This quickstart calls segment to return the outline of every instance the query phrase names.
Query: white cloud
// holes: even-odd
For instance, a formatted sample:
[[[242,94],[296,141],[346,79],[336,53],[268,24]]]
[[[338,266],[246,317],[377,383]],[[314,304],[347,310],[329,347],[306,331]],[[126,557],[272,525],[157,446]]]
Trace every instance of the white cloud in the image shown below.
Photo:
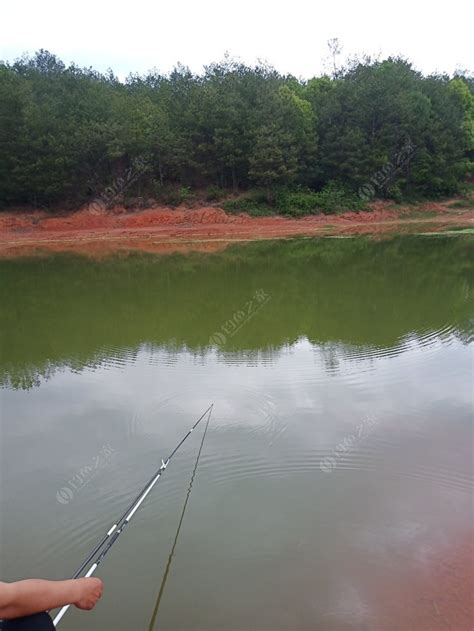
[[[104,70],[109,66],[122,77],[132,71],[145,72],[153,67],[166,72],[179,60],[199,72],[203,65],[222,58],[225,50],[247,62],[254,62],[259,58],[267,59],[280,71],[308,77],[321,72],[323,57],[327,55],[326,41],[332,37],[338,37],[344,45],[344,54],[363,53],[402,54],[412,60],[416,67],[426,72],[438,70],[451,72],[457,67],[469,67],[471,60],[471,26],[474,15],[468,3],[457,0],[448,3],[404,0],[382,4],[373,0],[347,1],[325,3],[303,0],[284,2],[265,0],[241,0],[238,4],[214,0],[150,3],[145,0],[131,2],[104,0],[100,2],[88,0],[73,4],[52,0],[36,1],[26,0],[21,3],[10,3],[3,7],[0,31],[0,58],[11,60],[25,52],[32,52],[42,47],[58,55],[67,63],[71,61]]]

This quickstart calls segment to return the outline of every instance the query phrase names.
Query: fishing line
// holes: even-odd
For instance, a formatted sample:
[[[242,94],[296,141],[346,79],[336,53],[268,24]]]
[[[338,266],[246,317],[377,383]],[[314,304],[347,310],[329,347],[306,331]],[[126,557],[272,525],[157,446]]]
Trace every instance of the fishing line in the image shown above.
[[[212,411],[212,406],[205,427],[201,441],[195,464],[191,477],[186,497],[181,514],[173,543],[161,584],[153,612],[149,624],[148,631],[153,631],[158,611],[171,566],[172,561],[179,536],[184,517],[191,492],[194,480],[206,435],[210,420]]]
[[[163,459],[160,467],[141,490],[122,515],[107,532],[73,575],[72,579],[78,578],[89,564],[92,560],[92,564],[87,571],[84,576],[88,577],[92,576],[111,548],[130,521],[162,475],[173,457],[190,435],[203,419],[208,414],[207,427],[213,407],[212,403],[177,445],[165,461]],[[68,604],[61,608],[53,621],[56,627],[71,605]]]

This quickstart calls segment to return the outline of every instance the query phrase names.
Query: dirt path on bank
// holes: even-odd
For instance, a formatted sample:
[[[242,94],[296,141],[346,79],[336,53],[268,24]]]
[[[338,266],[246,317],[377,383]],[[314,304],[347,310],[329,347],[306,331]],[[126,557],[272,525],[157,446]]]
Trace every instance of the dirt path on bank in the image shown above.
[[[338,215],[317,215],[294,219],[279,216],[263,217],[251,217],[245,214],[228,214],[218,207],[202,207],[195,209],[157,207],[131,212],[118,207],[108,212],[85,208],[73,213],[53,216],[42,211],[11,210],[0,214],[0,256],[7,258],[51,252],[75,252],[93,256],[104,256],[117,251],[138,250],[152,252],[219,251],[233,242],[306,236],[349,236],[359,234],[385,235],[395,233],[431,232],[457,227],[474,227],[474,209],[461,210],[450,208],[450,202],[425,204],[414,207],[395,208],[386,202],[373,202],[370,212],[349,212]]]

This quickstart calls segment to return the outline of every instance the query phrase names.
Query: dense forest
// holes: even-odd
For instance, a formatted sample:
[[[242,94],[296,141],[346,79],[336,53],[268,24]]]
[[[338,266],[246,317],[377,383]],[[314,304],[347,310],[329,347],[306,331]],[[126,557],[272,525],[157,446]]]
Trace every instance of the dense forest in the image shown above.
[[[394,58],[383,60],[357,59],[327,75],[307,80],[282,75],[265,64],[250,67],[230,59],[210,65],[198,76],[180,64],[169,74],[131,75],[123,82],[113,74],[66,65],[54,55],[42,49],[33,56],[0,64],[0,206],[25,205],[52,208],[77,207],[98,198],[108,205],[134,198],[158,200],[171,205],[192,199],[197,191],[211,201],[250,191],[261,191],[269,205],[289,204],[303,212],[318,206],[329,209],[338,204],[356,208],[372,197],[389,197],[399,201],[459,193],[472,167],[474,136],[474,81],[467,74],[422,76],[406,59]],[[227,206],[239,210],[239,197]]]

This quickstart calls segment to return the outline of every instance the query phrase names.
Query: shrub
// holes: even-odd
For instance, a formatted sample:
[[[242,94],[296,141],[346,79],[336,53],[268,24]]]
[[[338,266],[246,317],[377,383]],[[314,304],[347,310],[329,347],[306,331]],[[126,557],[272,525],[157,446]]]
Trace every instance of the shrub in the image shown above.
[[[318,204],[324,214],[332,214],[349,210],[359,211],[363,209],[365,205],[365,203],[357,194],[347,190],[335,182],[330,182],[319,192],[317,193],[318,199]]]
[[[219,187],[215,186],[210,186],[207,188],[206,195],[206,200],[210,202],[214,201],[218,201],[222,199],[226,195],[226,191]]]
[[[234,199],[228,200],[222,204],[223,209],[229,212],[234,213],[245,212],[253,216],[271,215],[275,213],[275,209],[268,204],[266,193],[259,190],[255,190],[243,196]]]
[[[294,217],[298,217],[313,214],[330,214],[350,210],[362,210],[365,204],[356,194],[340,187],[335,183],[331,183],[318,192],[305,188],[300,188],[295,190],[281,189],[275,193],[275,200],[272,206],[268,203],[266,193],[259,190],[253,191],[244,196],[224,202],[222,206],[227,212],[246,212],[255,216],[261,215],[282,214]]]
[[[303,216],[309,214],[332,214],[349,210],[360,210],[364,208],[364,202],[355,194],[343,188],[332,182],[324,187],[321,191],[315,192],[308,189],[299,189],[295,191],[283,190],[277,195],[276,204],[278,212],[292,216]]]
[[[319,205],[319,200],[318,193],[312,191],[308,189],[299,189],[295,191],[283,190],[278,193],[276,197],[276,209],[281,213],[296,217],[311,214],[317,214],[321,212]]]
[[[191,192],[190,187],[178,187],[167,185],[163,186],[155,185],[155,197],[162,204],[173,207],[178,206],[186,202],[190,203],[196,198]]]

